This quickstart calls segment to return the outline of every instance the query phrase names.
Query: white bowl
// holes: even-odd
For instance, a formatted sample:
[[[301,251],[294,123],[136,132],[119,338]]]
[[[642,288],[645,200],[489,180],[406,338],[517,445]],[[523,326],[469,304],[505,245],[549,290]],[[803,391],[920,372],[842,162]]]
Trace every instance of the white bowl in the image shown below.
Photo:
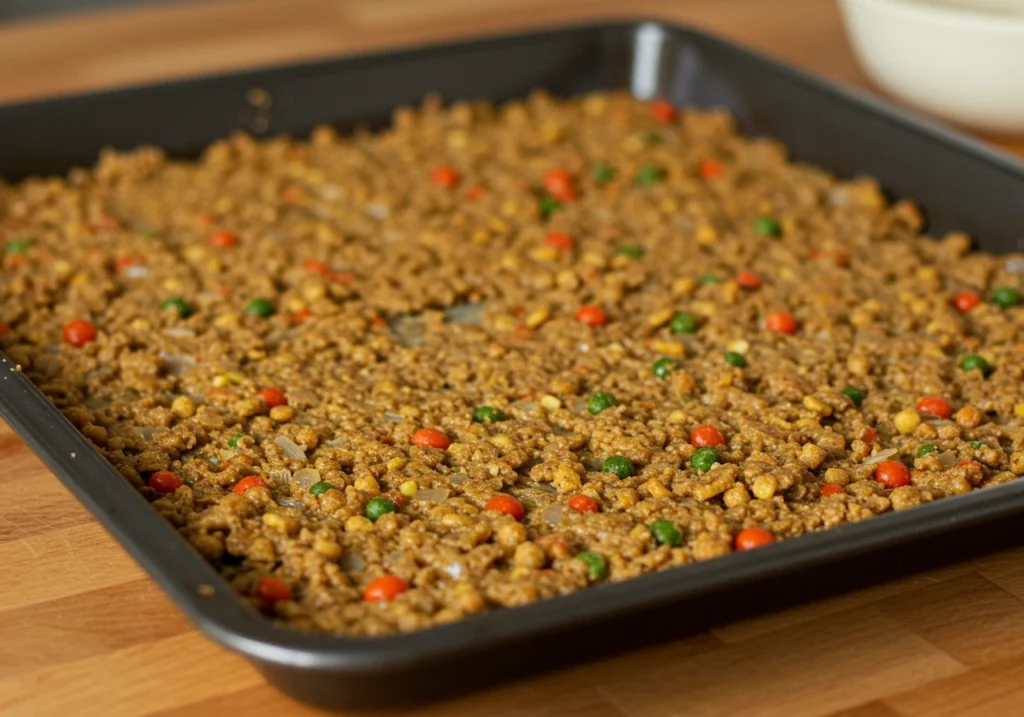
[[[888,92],[925,111],[979,130],[998,133],[1024,133],[1024,0],[840,0],[848,34],[861,65],[874,82]]]

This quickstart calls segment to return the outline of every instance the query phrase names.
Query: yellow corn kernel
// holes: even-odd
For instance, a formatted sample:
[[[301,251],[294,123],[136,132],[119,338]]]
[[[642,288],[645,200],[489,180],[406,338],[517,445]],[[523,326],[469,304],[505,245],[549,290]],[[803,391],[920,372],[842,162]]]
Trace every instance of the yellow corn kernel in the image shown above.
[[[511,217],[515,215],[518,210],[518,202],[510,200],[503,203],[500,209],[501,214],[506,217]]]
[[[516,325],[516,321],[514,317],[506,315],[499,315],[494,318],[493,323],[495,329],[499,331],[511,331],[515,329]]]
[[[223,388],[232,385],[231,380],[224,374],[218,374],[213,378],[212,382],[213,386],[219,388]]]
[[[673,281],[671,288],[672,294],[676,296],[687,296],[692,294],[697,288],[697,284],[695,280],[689,277],[682,277]]]
[[[670,413],[667,419],[670,423],[682,424],[687,422],[688,416],[685,411],[679,410],[675,410]]]
[[[58,259],[52,265],[53,270],[56,275],[61,277],[65,277],[71,273],[72,265],[66,260]]]
[[[550,394],[546,394],[540,398],[540,405],[548,410],[555,410],[562,407],[562,402],[556,397]]]
[[[206,256],[206,248],[200,245],[191,245],[186,247],[183,253],[186,258],[193,261],[198,261],[202,259]]]
[[[373,523],[367,518],[363,516],[351,516],[345,520],[344,527],[346,532],[371,532],[373,529]]]
[[[521,263],[520,259],[516,254],[510,253],[506,253],[501,257],[500,262],[501,267],[510,271],[515,271],[519,270]]]
[[[909,408],[898,413],[894,418],[894,424],[897,430],[903,434],[910,434],[920,425],[921,419],[916,410]]]
[[[226,312],[217,316],[213,324],[218,328],[230,328],[239,324],[240,316],[235,312]]]
[[[534,261],[547,262],[551,262],[556,261],[559,257],[559,251],[555,247],[546,245],[536,246],[530,251],[529,255]]]
[[[292,313],[299,312],[307,308],[306,302],[301,299],[296,297],[291,297],[286,303],[287,310]]]
[[[581,258],[584,264],[597,268],[603,268],[607,265],[607,261],[604,256],[596,252],[588,251],[583,254]]]
[[[396,471],[400,470],[405,467],[407,462],[404,458],[400,457],[394,457],[389,460],[386,465],[388,471]]]
[[[919,280],[929,281],[935,279],[938,275],[934,267],[926,266],[921,266],[916,271],[916,275]]]
[[[182,285],[180,281],[172,278],[169,278],[164,281],[162,285],[165,290],[173,292],[181,289]]]
[[[809,395],[804,397],[803,402],[804,407],[820,415],[827,416],[832,415],[832,408],[827,404],[814,396]]]
[[[410,498],[416,495],[418,491],[418,484],[414,481],[410,480],[402,483],[399,488],[399,492],[403,495]]]
[[[1015,415],[1024,416],[1024,403],[1015,405],[1014,410]]]
[[[371,474],[357,478],[354,482],[354,487],[358,490],[364,491],[373,495],[376,495],[380,493],[380,489],[378,481]]]
[[[727,346],[728,351],[742,354],[746,354],[750,348],[750,344],[745,340],[740,339],[740,340],[731,341]]]
[[[286,422],[292,420],[297,412],[293,407],[284,405],[286,406],[276,406],[270,409],[269,415],[272,420],[276,422]]]
[[[539,308],[529,313],[524,320],[525,325],[530,328],[534,329],[540,326],[550,318],[550,310],[546,308]]]
[[[486,243],[490,237],[490,232],[486,228],[478,227],[473,230],[471,237],[473,242],[480,244]]]
[[[179,396],[172,401],[171,410],[177,417],[186,418],[193,416],[196,411],[196,405],[192,398],[185,396]]]
[[[648,327],[652,329],[657,329],[670,321],[675,312],[674,309],[666,308],[655,312],[649,315],[646,321]]]
[[[870,364],[866,359],[856,356],[850,356],[847,361],[847,368],[852,373],[860,376],[867,375],[870,371]]]
[[[506,450],[511,450],[515,448],[515,444],[512,439],[505,435],[492,436],[490,440],[495,445]]]
[[[658,340],[651,342],[651,348],[655,351],[666,356],[676,358],[684,357],[686,353],[685,344],[669,341]]]
[[[695,237],[698,243],[702,245],[709,246],[714,244],[717,242],[718,236],[717,231],[709,224],[702,224],[696,229]]]
[[[132,320],[131,325],[130,323],[132,329],[140,331],[148,331],[151,327],[150,323],[145,319],[141,318],[137,318]]]

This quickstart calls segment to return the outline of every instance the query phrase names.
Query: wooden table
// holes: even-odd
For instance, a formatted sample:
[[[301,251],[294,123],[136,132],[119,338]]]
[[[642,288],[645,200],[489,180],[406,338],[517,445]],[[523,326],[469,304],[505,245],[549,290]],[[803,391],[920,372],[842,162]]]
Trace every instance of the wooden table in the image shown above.
[[[759,619],[731,625],[675,643],[573,668],[415,712],[425,716],[513,715],[599,717],[686,715],[969,715],[1020,714],[1024,694],[1024,550],[1016,550]],[[0,429],[0,715],[194,715],[208,714],[285,715],[314,713],[273,691],[248,664],[196,633],[176,608],[7,428]],[[159,79],[581,18],[653,15],[697,24],[828,76],[859,85],[866,84],[847,46],[834,5],[824,0],[684,0],[660,1],[550,0],[291,0],[235,0],[159,7],[0,26],[0,101]],[[1003,145],[1024,154],[1024,142]]]

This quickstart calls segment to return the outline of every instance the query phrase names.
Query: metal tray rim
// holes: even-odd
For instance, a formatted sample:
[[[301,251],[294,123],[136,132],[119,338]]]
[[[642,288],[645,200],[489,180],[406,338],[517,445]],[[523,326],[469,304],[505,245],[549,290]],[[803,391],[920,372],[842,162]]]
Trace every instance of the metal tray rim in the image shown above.
[[[1024,480],[944,500],[899,513],[884,514],[863,523],[844,525],[746,553],[611,584],[509,610],[498,610],[449,624],[412,633],[369,638],[333,637],[307,634],[278,627],[243,602],[211,566],[165,521],[154,521],[151,507],[7,359],[0,353],[0,414],[129,553],[178,603],[195,625],[216,641],[259,662],[289,667],[372,672],[520,639],[556,628],[629,612],[643,606],[691,597],[724,587],[850,557],[885,546],[941,532],[951,526],[976,524],[1024,511]],[[233,78],[332,68],[342,62],[351,66],[381,64],[398,55],[404,58],[586,30],[627,29],[648,25],[722,46],[813,88],[942,143],[982,158],[1004,171],[1024,178],[1024,162],[931,120],[892,107],[866,93],[827,81],[694,28],[646,18],[564,25],[448,43],[437,43],[386,54],[379,52],[259,69],[0,106],[0,111],[17,113],[20,108],[63,107],[112,95],[158,92]],[[100,494],[82,480],[89,471],[105,472],[111,479]],[[196,591],[200,584],[216,586],[212,596],[202,596]]]

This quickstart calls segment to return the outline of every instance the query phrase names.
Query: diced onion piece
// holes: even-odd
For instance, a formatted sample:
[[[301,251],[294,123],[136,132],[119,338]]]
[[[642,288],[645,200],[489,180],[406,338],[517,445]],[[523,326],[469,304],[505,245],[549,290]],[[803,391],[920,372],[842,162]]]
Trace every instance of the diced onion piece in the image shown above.
[[[176,354],[161,352],[160,355],[161,360],[165,363],[168,373],[172,375],[181,375],[196,367],[197,363],[195,359],[191,356],[180,354]]]
[[[463,483],[470,477],[465,473],[458,472],[447,476],[448,481],[453,485],[457,486]]]
[[[277,501],[278,505],[289,508],[300,509],[304,510],[306,506],[302,501],[289,498],[282,498]]]
[[[125,277],[134,279],[147,277],[149,270],[145,265],[135,265],[127,267],[122,273]]]
[[[350,572],[360,570],[365,566],[365,560],[360,554],[348,553],[346,552],[340,559],[339,564],[343,571]]]
[[[871,465],[882,462],[886,460],[897,453],[899,449],[893,448],[883,450],[876,454],[871,456],[863,461],[863,465]]]
[[[484,308],[484,303],[459,303],[446,308],[444,310],[446,321],[450,323],[462,323],[479,325],[481,322],[481,314]]]
[[[943,468],[950,468],[958,463],[957,455],[954,451],[948,450],[941,453],[936,456]]]
[[[279,436],[274,439],[274,443],[280,448],[287,458],[295,460],[303,459],[306,457],[303,449],[291,439],[285,436]]]
[[[188,338],[195,337],[196,335],[195,331],[186,328],[176,327],[171,327],[164,330],[167,335],[177,338]]]
[[[270,469],[268,472],[268,478],[269,482],[276,486],[282,487],[289,486],[292,479],[292,474],[290,470],[286,469]]]
[[[563,512],[563,507],[561,503],[554,503],[544,508],[540,514],[540,518],[549,525],[554,528],[559,527]]]
[[[307,490],[313,485],[322,480],[320,472],[318,470],[310,468],[303,468],[298,470],[292,475],[292,479],[296,482],[301,489]]]
[[[445,488],[434,488],[430,489],[418,490],[416,494],[412,497],[412,501],[442,502],[447,499],[450,494],[450,490]]]
[[[386,412],[381,415],[385,421],[392,423],[397,423],[402,420],[402,416],[398,414],[391,412]]]
[[[457,580],[463,575],[464,569],[461,563],[457,561],[455,561],[444,567],[443,570],[451,577]]]

